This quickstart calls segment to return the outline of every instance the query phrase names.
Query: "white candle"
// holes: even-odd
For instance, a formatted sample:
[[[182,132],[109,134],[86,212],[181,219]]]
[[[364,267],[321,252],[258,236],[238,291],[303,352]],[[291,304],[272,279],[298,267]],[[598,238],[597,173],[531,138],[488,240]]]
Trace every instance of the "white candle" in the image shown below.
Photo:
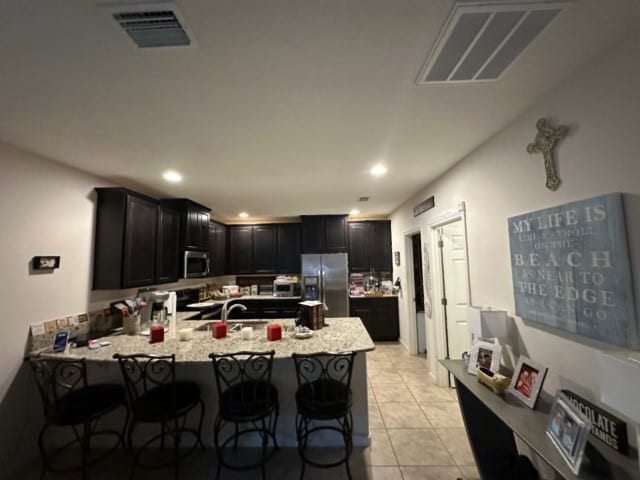
[[[192,339],[193,337],[193,329],[191,328],[183,328],[178,331],[180,341],[187,341]]]
[[[241,331],[241,338],[244,340],[248,340],[252,338],[253,336],[253,327],[243,327]]]

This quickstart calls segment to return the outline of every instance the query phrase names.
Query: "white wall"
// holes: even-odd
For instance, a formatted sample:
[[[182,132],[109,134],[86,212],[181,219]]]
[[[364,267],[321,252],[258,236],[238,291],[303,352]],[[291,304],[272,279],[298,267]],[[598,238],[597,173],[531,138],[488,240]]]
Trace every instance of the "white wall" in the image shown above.
[[[544,97],[529,111],[399,208],[391,215],[393,250],[401,251],[402,258],[407,258],[403,233],[419,227],[425,232],[428,221],[444,211],[454,208],[461,201],[466,202],[471,296],[474,305],[491,305],[506,308],[513,317],[515,308],[511,277],[507,222],[508,217],[576,200],[612,192],[625,192],[627,224],[635,286],[636,305],[640,304],[640,218],[638,214],[640,167],[639,155],[640,97],[636,91],[640,74],[640,33],[637,32],[597,62],[588,66],[558,88]],[[512,339],[517,349],[551,368],[544,388],[553,394],[560,385],[596,399],[599,394],[596,371],[599,346],[590,346],[525,324],[516,317],[519,338]],[[563,183],[557,192],[546,190],[542,156],[527,154],[526,147],[536,135],[535,123],[539,117],[546,117],[557,123],[570,125],[570,134],[557,148],[558,173]],[[434,194],[436,208],[416,218],[411,213],[412,206]],[[408,342],[409,320],[407,316],[408,298],[404,298],[401,307],[401,341]],[[408,276],[404,265],[393,272],[406,284]],[[433,338],[433,327],[431,323],[427,337]],[[430,161],[425,152],[425,165]]]
[[[6,144],[0,143],[0,271],[3,286],[0,290],[2,345],[0,352],[0,471],[4,470],[11,460],[19,461],[36,448],[36,431],[42,426],[39,412],[41,408],[28,368],[23,364],[29,324],[76,313],[86,312],[108,305],[109,301],[133,295],[136,290],[102,291],[91,292],[92,272],[93,238],[95,221],[95,186],[110,186],[103,180],[66,167],[50,160],[27,153]],[[29,274],[29,262],[34,255],[61,255],[61,266],[52,273]],[[192,279],[162,286],[169,288],[203,284],[202,280]]]

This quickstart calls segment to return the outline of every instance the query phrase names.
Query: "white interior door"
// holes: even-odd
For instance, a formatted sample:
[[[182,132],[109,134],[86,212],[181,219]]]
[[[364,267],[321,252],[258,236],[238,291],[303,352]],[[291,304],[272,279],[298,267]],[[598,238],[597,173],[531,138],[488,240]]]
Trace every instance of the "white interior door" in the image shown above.
[[[446,303],[443,307],[446,315],[446,322],[449,358],[460,359],[464,351],[468,351],[471,344],[471,337],[467,325],[468,287],[466,252],[466,245],[463,221],[459,220],[439,227],[439,246],[441,250],[441,255],[443,278],[443,283]]]

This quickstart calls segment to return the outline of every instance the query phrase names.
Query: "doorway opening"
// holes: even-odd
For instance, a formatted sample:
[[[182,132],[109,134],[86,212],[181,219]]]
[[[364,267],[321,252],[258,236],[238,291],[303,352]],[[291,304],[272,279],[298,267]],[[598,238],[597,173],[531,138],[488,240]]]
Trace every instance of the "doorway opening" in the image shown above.
[[[426,326],[425,315],[424,292],[422,261],[422,245],[420,232],[411,236],[413,264],[414,296],[415,308],[416,315],[415,320],[416,324],[417,354],[426,354],[427,348]]]

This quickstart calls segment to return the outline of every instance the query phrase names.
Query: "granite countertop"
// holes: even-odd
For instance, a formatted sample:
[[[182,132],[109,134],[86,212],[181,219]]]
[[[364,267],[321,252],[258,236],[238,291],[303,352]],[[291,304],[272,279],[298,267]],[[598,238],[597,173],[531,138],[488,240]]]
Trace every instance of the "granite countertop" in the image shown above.
[[[254,329],[253,338],[249,340],[242,340],[240,332],[230,332],[226,338],[214,339],[210,331],[194,331],[192,340],[178,341],[177,330],[184,328],[196,328],[213,322],[209,320],[184,320],[196,312],[181,312],[177,314],[176,332],[172,339],[171,331],[165,333],[165,342],[150,344],[148,336],[115,334],[99,339],[110,341],[110,345],[94,350],[83,347],[70,350],[67,354],[55,354],[45,351],[33,351],[31,355],[78,358],[84,357],[88,361],[116,361],[112,358],[115,353],[128,354],[141,353],[163,355],[175,353],[177,362],[190,363],[209,362],[208,354],[213,353],[230,353],[244,350],[261,351],[275,350],[275,358],[288,358],[294,353],[306,354],[324,352],[357,351],[370,351],[376,348],[360,319],[352,317],[336,317],[327,319],[329,325],[320,330],[316,330],[311,338],[298,339],[291,333],[283,332],[283,339],[276,341],[267,341],[265,327]],[[285,320],[291,322],[291,319],[265,321],[279,323]],[[230,325],[243,322],[229,321]]]

